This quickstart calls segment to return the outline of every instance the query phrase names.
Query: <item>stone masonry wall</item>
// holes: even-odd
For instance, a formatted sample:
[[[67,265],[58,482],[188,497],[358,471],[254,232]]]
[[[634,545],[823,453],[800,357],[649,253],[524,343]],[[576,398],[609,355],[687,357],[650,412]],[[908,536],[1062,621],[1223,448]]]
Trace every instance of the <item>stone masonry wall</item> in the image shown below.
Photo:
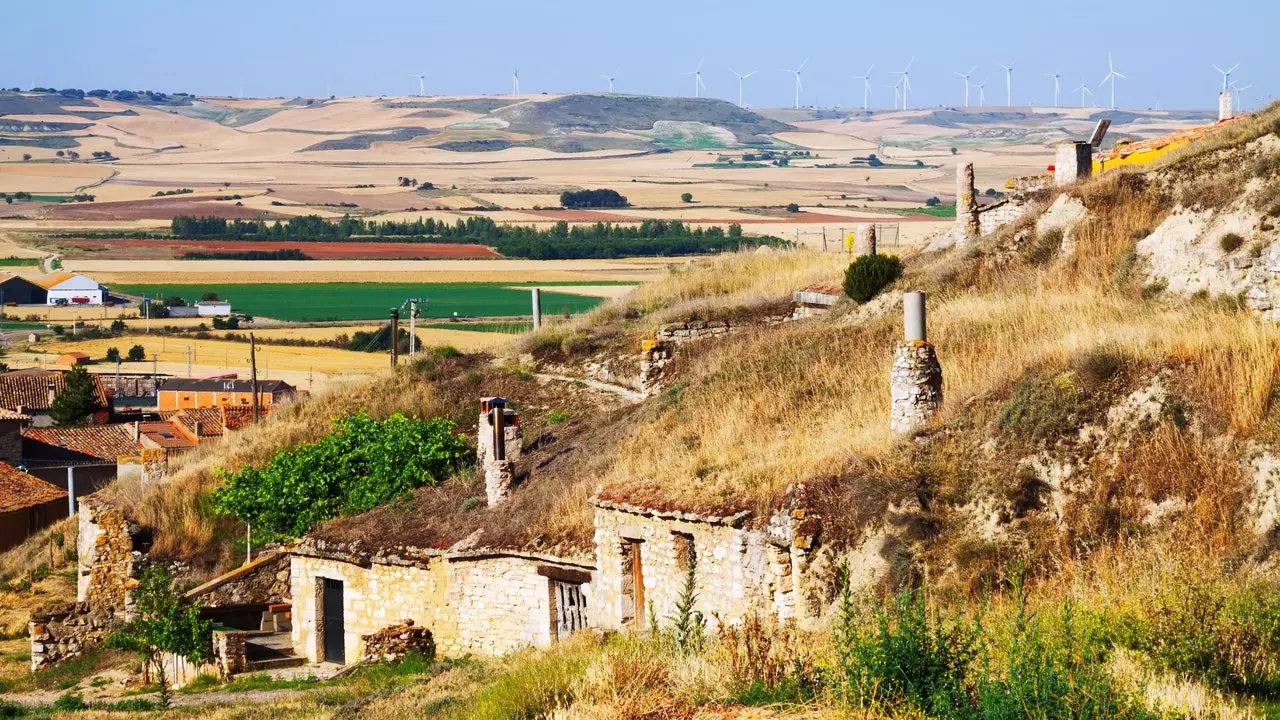
[[[317,577],[343,580],[346,657],[351,661],[364,655],[361,638],[408,620],[431,631],[439,653],[449,657],[470,653],[496,655],[527,646],[547,646],[552,639],[549,579],[538,574],[539,562],[525,558],[499,557],[480,559],[431,559],[427,567],[372,564],[369,568],[339,560],[295,555],[292,559],[293,613],[293,643],[296,652],[315,662],[320,638],[317,629]]]
[[[764,531],[750,531],[721,522],[657,518],[596,505],[595,516],[595,537],[597,569],[591,608],[592,624],[608,629],[623,629],[623,618],[631,612],[623,605],[634,600],[624,593],[624,584],[630,584],[621,548],[627,540],[639,540],[646,611],[635,630],[647,626],[650,602],[661,624],[668,623],[687,573],[679,556],[690,537],[696,554],[697,609],[712,622],[713,615],[728,624],[737,623],[753,611],[771,612],[783,618],[793,617],[797,607],[794,597],[799,581],[790,549],[772,541]]]
[[[275,552],[257,559],[191,591],[187,596],[196,598],[201,606],[210,607],[249,604],[264,604],[288,601],[291,595],[290,560],[287,552]]]

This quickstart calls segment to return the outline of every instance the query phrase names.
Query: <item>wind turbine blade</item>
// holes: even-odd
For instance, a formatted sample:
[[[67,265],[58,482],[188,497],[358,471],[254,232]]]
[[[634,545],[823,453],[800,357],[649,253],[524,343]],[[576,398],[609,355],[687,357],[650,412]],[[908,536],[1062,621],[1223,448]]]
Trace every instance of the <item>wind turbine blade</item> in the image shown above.
[[[700,71],[702,65],[705,60],[705,54],[702,59],[701,58],[697,66],[696,71]]]
[[[743,76],[743,79],[749,78],[758,72],[758,70],[754,70],[750,72]]]
[[[797,72],[798,72],[803,69],[803,68],[807,63],[809,59],[810,58],[806,58],[799,67],[798,69],[797,67]]]
[[[1228,74],[1228,71],[1223,70],[1215,64],[1213,64],[1214,69],[1218,72],[1222,74]]]
[[[1108,56],[1108,60],[1109,68],[1111,71],[1115,71],[1114,70],[1113,62],[1112,55],[1109,51]]]
[[[866,76],[869,77],[873,68],[874,68],[874,64],[870,66],[869,67],[866,73]]]
[[[970,69],[966,75],[972,75],[975,69],[976,71],[977,64]]]
[[[1116,72],[1113,71],[1113,75],[1120,78],[1124,79],[1128,79],[1126,75]]]
[[[1109,73],[1100,81],[1099,86],[1105,85],[1112,77],[1113,73]]]
[[[914,61],[914,55],[909,61],[907,65],[904,69],[904,72],[909,71],[910,68]]]

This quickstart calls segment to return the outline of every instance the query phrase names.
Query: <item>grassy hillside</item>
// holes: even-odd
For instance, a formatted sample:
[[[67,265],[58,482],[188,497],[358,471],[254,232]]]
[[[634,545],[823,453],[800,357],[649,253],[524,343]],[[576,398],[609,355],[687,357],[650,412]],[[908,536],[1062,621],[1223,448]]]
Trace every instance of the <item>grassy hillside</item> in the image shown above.
[[[615,130],[640,131],[652,130],[657,121],[699,122],[729,130],[742,142],[759,142],[765,139],[761,136],[790,129],[788,125],[740,108],[726,101],[707,98],[686,98],[619,95],[574,94],[539,102],[526,102],[494,110],[493,115],[509,121],[511,131],[541,134],[569,130],[585,130],[595,132]]]

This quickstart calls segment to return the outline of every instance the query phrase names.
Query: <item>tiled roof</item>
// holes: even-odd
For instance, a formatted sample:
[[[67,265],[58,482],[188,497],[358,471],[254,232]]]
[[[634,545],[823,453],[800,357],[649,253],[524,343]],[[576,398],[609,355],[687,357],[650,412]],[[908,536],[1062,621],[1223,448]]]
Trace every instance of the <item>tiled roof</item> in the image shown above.
[[[15,410],[20,407],[24,410],[46,410],[50,408],[49,385],[53,384],[55,392],[60,392],[65,386],[65,378],[62,372],[33,374],[19,373],[0,373],[0,408]],[[98,375],[91,374],[94,384],[98,401],[105,407],[107,403],[105,389]]]
[[[199,435],[203,437],[210,437],[223,436],[225,428],[224,417],[221,408],[213,408],[184,409],[170,416],[170,420],[180,424],[187,433],[192,436],[196,435],[196,423],[199,423],[200,431]]]
[[[4,463],[0,463],[0,513],[4,513],[35,506],[66,497],[66,492],[43,480]]]
[[[252,424],[253,420],[253,412],[252,407],[234,406],[223,406],[221,409],[223,413],[224,423],[225,428],[229,430],[235,430]],[[265,418],[271,411],[273,406],[265,405],[259,408],[260,412],[260,418]]]
[[[159,447],[169,449],[193,447],[197,444],[170,421],[160,421],[158,422],[145,422],[140,424],[140,432]]]
[[[187,378],[170,378],[161,381],[158,391],[227,392],[252,392],[252,380],[191,379]],[[295,388],[282,380],[275,381],[259,381],[258,393],[273,393],[285,390],[291,390]]]
[[[829,283],[815,283],[804,288],[802,292],[812,293],[816,293],[832,295],[840,295],[843,291],[841,287],[835,284]]]
[[[55,447],[65,448],[75,452],[115,462],[121,456],[137,455],[138,447],[132,436],[132,426],[123,424],[111,425],[93,425],[77,427],[55,427],[27,428],[22,431],[23,437]]]
[[[6,420],[17,421],[31,421],[31,416],[11,410],[0,408],[0,421]]]

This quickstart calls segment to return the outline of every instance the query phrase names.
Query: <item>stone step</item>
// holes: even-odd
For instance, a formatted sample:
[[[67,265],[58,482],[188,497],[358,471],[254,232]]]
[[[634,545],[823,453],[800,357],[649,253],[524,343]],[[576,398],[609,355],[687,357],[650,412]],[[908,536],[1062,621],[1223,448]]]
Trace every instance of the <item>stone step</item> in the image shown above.
[[[306,658],[300,657],[281,657],[258,660],[251,660],[246,663],[246,672],[257,672],[302,666],[306,663]]]

